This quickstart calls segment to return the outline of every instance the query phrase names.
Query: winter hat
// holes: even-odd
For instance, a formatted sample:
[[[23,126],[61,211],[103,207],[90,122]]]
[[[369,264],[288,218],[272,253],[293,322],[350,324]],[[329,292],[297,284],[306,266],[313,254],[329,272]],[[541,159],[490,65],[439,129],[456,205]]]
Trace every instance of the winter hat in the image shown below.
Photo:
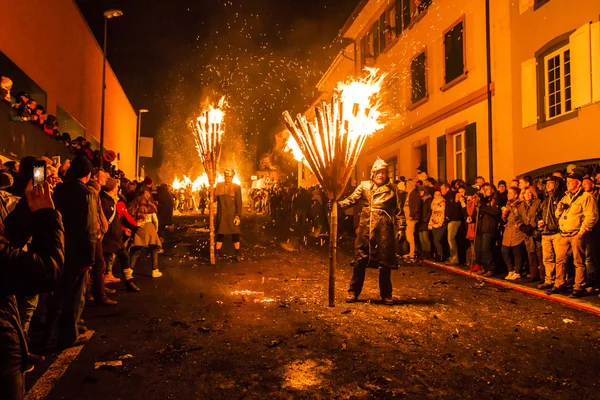
[[[110,192],[111,191],[117,186],[119,181],[117,179],[109,177],[108,179],[107,177],[106,185],[105,183],[104,189],[106,192]]]
[[[77,179],[85,177],[93,171],[93,167],[90,161],[86,158],[81,156],[77,156],[71,161],[71,165],[67,171],[67,177],[70,178]]]
[[[371,170],[371,174],[375,174],[377,171],[385,169],[386,170],[388,169],[388,165],[386,162],[379,158],[377,158],[377,159],[374,163]]]
[[[146,176],[144,180],[143,180],[141,184],[143,184],[141,185],[151,186],[153,181],[152,180],[150,177]]]
[[[572,171],[568,176],[568,178],[575,179],[579,180],[581,182],[587,173],[584,168],[578,167],[577,167],[572,170]]]

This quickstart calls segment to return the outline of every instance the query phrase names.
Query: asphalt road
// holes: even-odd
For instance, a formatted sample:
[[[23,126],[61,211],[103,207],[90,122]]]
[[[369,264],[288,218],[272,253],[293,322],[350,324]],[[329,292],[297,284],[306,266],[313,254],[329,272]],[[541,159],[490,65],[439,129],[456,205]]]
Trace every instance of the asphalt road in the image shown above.
[[[87,326],[96,332],[51,390],[47,399],[214,399],[365,398],[588,399],[600,397],[600,317],[426,266],[403,266],[393,274],[395,306],[380,305],[376,271],[369,271],[361,303],[346,305],[343,301],[351,270],[347,267],[351,240],[342,240],[336,288],[337,307],[327,307],[327,247],[322,239],[299,235],[283,223],[277,226],[261,216],[244,219],[243,227],[244,261],[237,263],[224,259],[215,266],[206,264],[206,217],[182,217],[160,260],[163,278],[151,279],[148,258],[134,272],[141,293],[126,293],[119,284],[113,284],[119,304],[114,307],[87,307],[83,315]],[[26,379],[30,388],[56,359],[52,355]],[[128,355],[120,367],[94,369],[97,362],[117,360]]]

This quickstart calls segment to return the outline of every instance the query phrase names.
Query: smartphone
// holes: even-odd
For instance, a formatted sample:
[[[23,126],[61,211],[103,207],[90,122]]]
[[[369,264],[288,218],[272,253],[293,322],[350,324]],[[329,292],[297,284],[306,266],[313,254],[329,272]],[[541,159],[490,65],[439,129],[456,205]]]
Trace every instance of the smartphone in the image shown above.
[[[44,161],[35,161],[33,165],[33,179],[32,184],[33,182],[33,187],[35,187],[39,185],[43,185],[46,179],[46,162]]]

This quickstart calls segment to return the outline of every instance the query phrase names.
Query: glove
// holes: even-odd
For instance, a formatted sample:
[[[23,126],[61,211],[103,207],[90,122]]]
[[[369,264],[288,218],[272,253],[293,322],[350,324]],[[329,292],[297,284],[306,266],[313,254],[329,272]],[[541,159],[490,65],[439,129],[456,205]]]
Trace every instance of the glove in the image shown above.
[[[239,226],[241,222],[241,220],[239,216],[236,216],[234,219],[234,226]]]

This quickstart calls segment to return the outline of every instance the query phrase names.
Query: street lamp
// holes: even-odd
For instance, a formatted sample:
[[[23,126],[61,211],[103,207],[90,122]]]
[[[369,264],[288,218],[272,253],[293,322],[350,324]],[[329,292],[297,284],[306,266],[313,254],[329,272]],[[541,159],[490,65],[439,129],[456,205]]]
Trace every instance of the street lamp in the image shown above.
[[[105,87],[106,70],[107,36],[107,23],[108,19],[122,16],[123,12],[121,10],[111,9],[104,12],[104,32],[103,55],[102,82],[101,103],[101,110],[100,133],[100,149],[101,157],[103,156],[104,148],[104,130],[105,108]]]
[[[139,160],[139,151],[141,132],[141,120],[142,114],[147,112],[150,110],[144,109],[139,109],[138,114],[138,122],[136,138],[136,169],[135,171],[136,177],[140,177]]]

